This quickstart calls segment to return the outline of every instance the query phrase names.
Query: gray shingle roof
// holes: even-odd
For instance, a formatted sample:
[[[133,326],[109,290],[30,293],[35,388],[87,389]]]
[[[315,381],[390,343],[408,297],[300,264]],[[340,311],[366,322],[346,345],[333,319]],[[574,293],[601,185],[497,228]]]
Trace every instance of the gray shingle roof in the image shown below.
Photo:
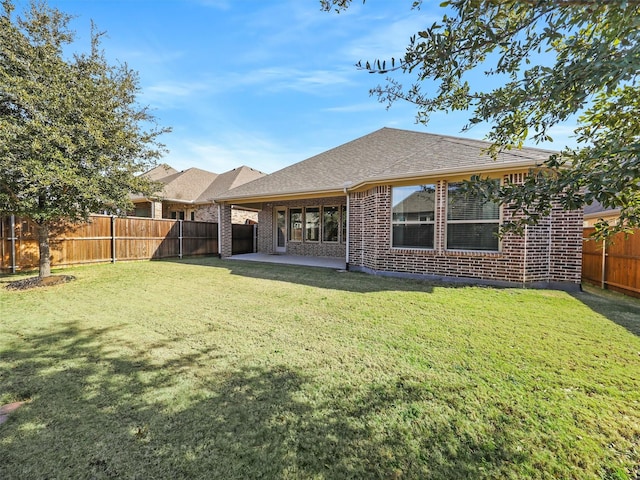
[[[249,167],[242,166],[221,174],[218,174],[193,167],[183,171],[178,171],[167,165],[163,164],[143,174],[154,180],[164,184],[163,188],[159,195],[162,200],[196,204],[213,202],[214,197],[224,193],[233,188],[261,177],[265,174]],[[132,196],[132,200],[136,201],[145,198],[141,196]]]
[[[492,168],[507,167],[521,168],[539,165],[554,151],[531,148],[501,152],[496,160],[482,153],[491,143],[482,141],[389,128],[383,128],[372,133],[287,167],[254,181],[238,187],[216,197],[216,200],[239,201],[254,198],[282,197],[299,194],[318,194],[341,191],[347,185],[353,187],[371,182],[386,181],[411,177],[458,173],[475,173]]]
[[[196,200],[196,203],[211,203],[215,197],[224,193],[234,188],[252,181],[265,176],[264,173],[246,166],[241,166],[217,176],[213,182],[202,192]]]
[[[594,218],[619,215],[620,211],[619,207],[615,209],[607,208],[603,207],[601,203],[595,200],[591,204],[584,206],[584,214],[585,218]]]
[[[144,176],[148,178],[153,181],[158,181],[164,178],[175,174],[179,172],[167,164],[161,164],[144,173]]]

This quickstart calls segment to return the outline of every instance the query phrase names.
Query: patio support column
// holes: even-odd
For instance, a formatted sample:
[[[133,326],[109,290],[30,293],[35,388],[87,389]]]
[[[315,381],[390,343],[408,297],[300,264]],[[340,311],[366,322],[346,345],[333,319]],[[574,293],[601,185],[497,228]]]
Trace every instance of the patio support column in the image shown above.
[[[151,217],[155,219],[162,219],[162,202],[155,201],[151,201]]]
[[[219,254],[222,258],[232,256],[232,226],[231,205],[229,204],[224,203],[218,204],[219,212]]]

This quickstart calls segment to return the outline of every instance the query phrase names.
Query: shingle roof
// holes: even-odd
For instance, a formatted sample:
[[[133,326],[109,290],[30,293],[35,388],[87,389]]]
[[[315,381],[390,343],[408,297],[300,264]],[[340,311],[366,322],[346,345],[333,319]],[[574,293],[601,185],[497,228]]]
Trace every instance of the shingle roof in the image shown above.
[[[413,177],[467,172],[471,173],[492,168],[509,167],[531,167],[541,164],[553,151],[533,148],[526,148],[501,152],[496,160],[481,152],[490,146],[489,142],[390,128],[384,128],[280,170],[218,196],[215,200],[249,200],[253,198],[283,197],[289,195],[342,191],[347,185],[352,188],[365,183]]]
[[[175,174],[179,172],[167,164],[161,164],[144,173],[143,175],[153,181],[158,181],[164,178]]]
[[[165,185],[160,195],[168,200],[178,200],[188,202],[194,202],[214,181],[218,176],[217,174],[196,168],[190,168],[161,180]]]
[[[595,200],[591,204],[584,206],[584,214],[585,218],[593,218],[611,216],[620,215],[620,209],[618,208],[615,209],[603,207],[601,203]]]
[[[246,166],[241,166],[217,176],[213,182],[197,197],[196,203],[211,203],[215,197],[224,193],[234,188],[252,181],[265,176],[264,173]]]
[[[167,165],[163,164],[143,174],[155,181],[165,184],[159,194],[162,200],[190,203],[212,203],[214,197],[228,191],[233,188],[261,177],[265,174],[249,167],[242,166],[221,174],[218,174],[193,167],[183,171],[178,171]],[[145,198],[141,196],[131,196],[134,201]]]

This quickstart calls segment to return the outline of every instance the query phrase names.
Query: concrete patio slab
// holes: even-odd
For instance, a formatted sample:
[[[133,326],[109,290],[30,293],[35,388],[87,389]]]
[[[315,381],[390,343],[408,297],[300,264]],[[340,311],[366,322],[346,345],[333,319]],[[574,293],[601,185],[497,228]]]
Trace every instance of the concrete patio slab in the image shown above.
[[[344,259],[331,257],[319,257],[303,256],[280,254],[249,253],[245,254],[234,255],[226,258],[232,260],[251,261],[269,263],[296,265],[329,268],[340,270],[345,269],[346,263]]]

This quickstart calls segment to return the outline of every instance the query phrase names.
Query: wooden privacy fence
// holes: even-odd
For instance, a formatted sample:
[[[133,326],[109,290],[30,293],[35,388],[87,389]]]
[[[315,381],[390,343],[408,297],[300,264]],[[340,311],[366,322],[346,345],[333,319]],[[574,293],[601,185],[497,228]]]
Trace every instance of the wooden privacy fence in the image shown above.
[[[640,229],[635,230],[634,234],[626,235],[622,233],[617,234],[605,243],[589,239],[594,230],[591,226],[583,230],[584,241],[583,246],[582,277],[583,281],[595,284],[602,288],[606,288],[630,295],[640,297]]]
[[[218,253],[218,232],[217,223],[131,217],[119,217],[100,215],[92,215],[88,223],[69,225],[59,231],[53,231],[50,240],[52,266],[63,266],[92,263],[115,262],[121,260],[131,260],[154,259]],[[38,266],[38,250],[37,229],[29,220],[6,218],[2,218],[0,233],[0,271],[13,272]]]
[[[233,255],[249,253],[253,253],[255,249],[257,225],[249,224],[232,224],[232,253]]]

